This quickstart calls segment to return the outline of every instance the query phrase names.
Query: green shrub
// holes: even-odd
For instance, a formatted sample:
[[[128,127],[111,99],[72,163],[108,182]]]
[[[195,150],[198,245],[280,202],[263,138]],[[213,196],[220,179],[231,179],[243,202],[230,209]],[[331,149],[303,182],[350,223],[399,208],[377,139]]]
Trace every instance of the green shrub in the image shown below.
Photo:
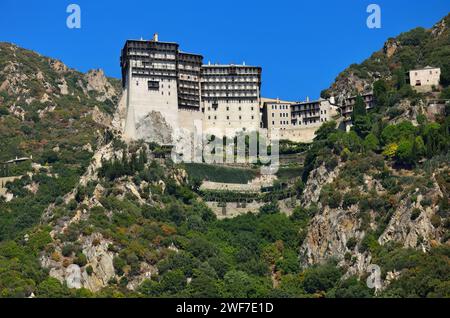
[[[432,225],[436,228],[438,228],[441,224],[441,217],[439,216],[440,215],[434,214],[431,219],[431,221],[430,219]]]
[[[345,209],[349,207],[358,203],[361,199],[360,194],[355,190],[354,190],[344,194],[343,201],[343,208]]]
[[[357,239],[354,237],[352,237],[348,239],[346,246],[349,250],[353,250],[357,243]]]
[[[421,210],[417,208],[413,209],[413,210],[411,214],[411,220],[413,221],[417,219],[420,215],[421,214]]]
[[[65,244],[62,249],[62,255],[66,257],[68,257],[72,255],[75,251],[75,246],[72,244]]]
[[[80,266],[81,267],[85,266],[87,263],[87,258],[85,254],[81,253],[79,253],[76,258],[75,257],[74,263]]]
[[[88,265],[85,269],[87,274],[90,276],[93,274],[93,269],[91,265]]]

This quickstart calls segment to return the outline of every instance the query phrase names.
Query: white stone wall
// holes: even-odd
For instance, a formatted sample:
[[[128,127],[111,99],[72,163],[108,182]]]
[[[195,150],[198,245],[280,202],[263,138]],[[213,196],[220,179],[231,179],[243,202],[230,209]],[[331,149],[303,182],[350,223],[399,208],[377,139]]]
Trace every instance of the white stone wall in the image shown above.
[[[204,111],[203,124],[203,131],[215,131],[215,134],[225,135],[226,131],[229,129],[233,131],[255,131],[259,130],[260,122],[259,102],[255,101],[254,102],[241,100],[240,104],[238,101],[229,101],[228,103],[224,100],[219,100],[217,109],[213,108],[212,102],[206,101],[203,102]]]
[[[312,142],[315,136],[315,132],[317,131],[320,126],[320,125],[315,124],[314,126],[310,127],[305,127],[299,128],[301,127],[287,129],[285,130],[280,130],[280,139],[285,140],[289,140],[295,142],[299,142],[308,143]]]
[[[203,122],[203,114],[201,110],[197,110],[179,109],[178,112],[178,127],[192,132],[194,131],[194,123],[197,122]]]
[[[177,82],[175,78],[171,79],[152,79],[136,77],[132,77],[130,81],[130,72],[127,77],[127,84],[125,89],[127,93],[127,115],[125,131],[125,138],[134,139],[142,137],[136,131],[136,127],[142,119],[152,111],[159,112],[165,119],[168,125],[174,129],[179,126],[178,117],[178,107],[177,86]],[[159,81],[159,90],[148,89],[148,81],[150,80]]]
[[[276,102],[266,103],[268,133],[269,131],[269,135],[272,129],[279,129],[280,139],[289,140],[296,142],[304,142],[308,143],[313,141],[316,132],[324,122],[332,120],[333,116],[338,115],[337,107],[331,105],[327,99],[320,102],[320,118],[312,123],[297,125],[292,125],[291,120],[292,116],[290,106],[296,103],[282,102]],[[298,121],[302,121],[302,117],[298,117]]]
[[[267,111],[267,127],[269,131],[275,128],[282,130],[288,129],[292,128],[291,119],[291,114],[290,103],[283,103],[276,102],[272,103],[266,103]]]
[[[420,87],[422,86],[430,88],[434,85],[434,86],[438,86],[439,84],[441,71],[440,68],[423,68],[425,69],[416,70],[412,70],[409,72],[410,80],[410,85],[414,87]]]

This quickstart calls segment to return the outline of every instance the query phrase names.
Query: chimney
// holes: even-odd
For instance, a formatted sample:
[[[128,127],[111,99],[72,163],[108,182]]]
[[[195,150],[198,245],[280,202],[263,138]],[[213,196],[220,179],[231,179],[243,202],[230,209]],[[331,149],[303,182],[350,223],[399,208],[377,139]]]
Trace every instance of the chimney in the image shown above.
[[[158,33],[154,33],[153,37],[153,41],[156,42],[158,42],[159,38]]]

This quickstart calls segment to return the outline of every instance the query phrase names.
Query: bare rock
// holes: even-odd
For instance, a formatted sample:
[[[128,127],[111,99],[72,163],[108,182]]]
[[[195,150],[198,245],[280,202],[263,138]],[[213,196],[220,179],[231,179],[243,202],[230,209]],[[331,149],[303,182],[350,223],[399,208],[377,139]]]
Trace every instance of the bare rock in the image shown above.
[[[70,264],[66,269],[65,280],[68,287],[69,288],[73,288],[78,289],[82,288],[81,275],[81,270],[79,266],[75,264]]]
[[[301,201],[304,206],[309,207],[311,203],[317,203],[319,199],[320,193],[322,189],[323,185],[333,182],[338,175],[340,170],[340,166],[339,166],[329,172],[325,166],[326,165],[321,165],[321,166],[313,170],[310,175],[306,184],[305,189]]]
[[[393,38],[391,38],[384,44],[383,51],[386,55],[389,58],[393,56],[397,51],[397,50],[400,46],[398,42]]]
[[[160,112],[152,111],[140,120],[136,125],[136,135],[137,139],[142,139],[148,142],[156,142],[160,144],[172,144],[172,129]]]
[[[112,99],[118,95],[118,93],[114,87],[107,79],[102,69],[98,69],[96,70],[91,70],[85,75],[85,79],[87,82],[87,91],[95,91],[100,94],[97,98],[97,100],[102,102],[108,99]]]

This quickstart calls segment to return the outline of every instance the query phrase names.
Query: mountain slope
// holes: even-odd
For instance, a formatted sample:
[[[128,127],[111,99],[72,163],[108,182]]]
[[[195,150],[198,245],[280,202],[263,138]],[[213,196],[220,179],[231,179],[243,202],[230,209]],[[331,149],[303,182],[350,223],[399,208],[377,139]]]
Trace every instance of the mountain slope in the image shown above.
[[[93,71],[83,74],[68,68],[59,61],[44,57],[32,52],[7,43],[0,43],[0,149],[0,162],[6,161],[19,157],[32,157],[32,160],[2,168],[0,173],[6,176],[19,176],[30,172],[36,177],[35,182],[28,180],[31,185],[29,190],[22,190],[16,193],[17,200],[3,206],[0,227],[0,238],[13,237],[19,230],[31,225],[37,221],[46,205],[53,202],[72,188],[77,178],[87,166],[96,148],[99,137],[103,137],[105,127],[98,119],[113,113],[120,93],[120,87],[117,80],[106,79],[101,71]],[[32,202],[22,198],[32,191],[36,195],[36,201]]]
[[[373,83],[380,79],[391,80],[396,76],[403,74],[411,69],[422,67],[429,65],[441,68],[441,83],[444,87],[450,85],[450,13],[430,29],[418,28],[405,32],[394,38],[388,39],[382,49],[374,53],[366,60],[360,64],[353,64],[338,75],[334,83],[327,89],[321,92],[322,97],[335,96],[339,98],[350,95],[354,95],[367,91],[371,91]]]

